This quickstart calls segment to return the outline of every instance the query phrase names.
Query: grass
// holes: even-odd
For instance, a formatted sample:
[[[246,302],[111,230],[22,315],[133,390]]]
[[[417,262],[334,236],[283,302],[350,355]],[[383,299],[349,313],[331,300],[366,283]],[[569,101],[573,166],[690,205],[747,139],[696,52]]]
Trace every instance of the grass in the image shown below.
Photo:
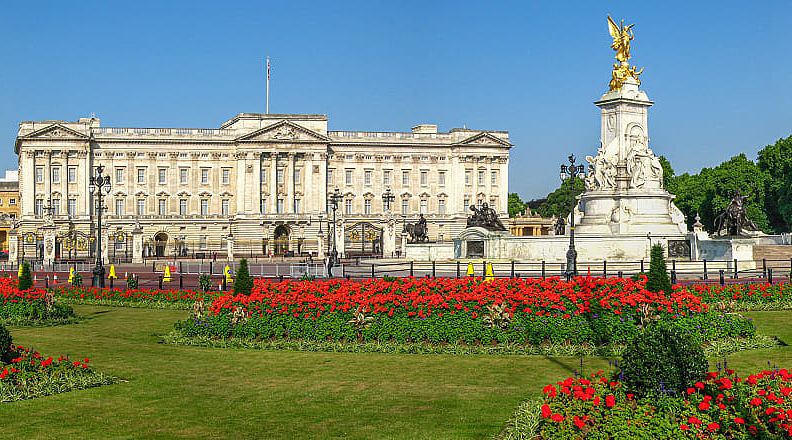
[[[0,405],[3,416],[3,437],[16,438],[376,438],[401,439],[485,438],[497,434],[523,400],[539,397],[542,386],[568,376],[579,366],[579,358],[534,356],[414,355],[372,353],[335,353],[206,348],[159,344],[160,336],[170,331],[175,321],[187,318],[187,311],[77,305],[74,310],[84,319],[77,325],[11,329],[15,342],[55,355],[63,353],[75,357],[90,357],[93,368],[128,381],[114,385]],[[728,357],[730,366],[742,371],[753,371],[767,365],[767,360],[789,367],[792,355],[790,346],[737,353]],[[761,333],[775,335],[785,342],[792,342],[792,329],[787,324],[791,312],[754,312],[745,314],[754,318]],[[607,369],[606,359],[586,358],[585,370]]]

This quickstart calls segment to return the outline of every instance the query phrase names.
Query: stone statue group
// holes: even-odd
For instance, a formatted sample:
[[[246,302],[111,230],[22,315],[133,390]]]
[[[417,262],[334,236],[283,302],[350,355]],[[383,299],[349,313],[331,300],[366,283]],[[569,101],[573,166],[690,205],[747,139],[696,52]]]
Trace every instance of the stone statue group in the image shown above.
[[[649,181],[657,181],[662,188],[663,169],[659,160],[643,139],[639,139],[634,143],[633,147],[628,153],[625,159],[627,173],[630,178],[629,188],[641,188]],[[609,154],[601,145],[595,158],[587,155],[586,159],[589,164],[589,172],[585,179],[587,190],[607,190],[616,188],[617,165],[618,157],[614,154]]]

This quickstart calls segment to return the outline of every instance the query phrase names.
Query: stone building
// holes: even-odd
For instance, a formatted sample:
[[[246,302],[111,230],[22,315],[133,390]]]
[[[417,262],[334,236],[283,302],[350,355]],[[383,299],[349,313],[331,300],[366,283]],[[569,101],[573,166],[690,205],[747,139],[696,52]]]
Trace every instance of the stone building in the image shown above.
[[[17,170],[5,171],[5,177],[0,178],[0,249],[4,252],[8,252],[8,233],[13,228],[19,214],[19,184]]]
[[[229,252],[245,255],[324,254],[328,249],[333,213],[327,197],[337,189],[341,196],[336,214],[337,248],[342,255],[399,255],[403,246],[402,231],[404,222],[413,222],[422,212],[428,220],[430,241],[449,240],[464,228],[469,205],[486,202],[505,217],[507,209],[509,151],[511,146],[507,132],[455,128],[445,134],[432,124],[419,124],[409,132],[328,131],[328,118],[323,115],[298,115],[241,113],[215,128],[130,128],[102,127],[97,118],[82,118],[77,121],[22,121],[15,146],[19,158],[20,222],[18,230],[20,258],[44,255],[41,226],[55,224],[55,258],[91,256],[95,211],[89,189],[89,177],[101,164],[113,187],[105,199],[104,232],[109,242],[108,259],[130,258],[132,232],[138,224],[143,234],[143,255],[204,257]],[[389,211],[385,209],[383,195],[388,189],[395,198]]]

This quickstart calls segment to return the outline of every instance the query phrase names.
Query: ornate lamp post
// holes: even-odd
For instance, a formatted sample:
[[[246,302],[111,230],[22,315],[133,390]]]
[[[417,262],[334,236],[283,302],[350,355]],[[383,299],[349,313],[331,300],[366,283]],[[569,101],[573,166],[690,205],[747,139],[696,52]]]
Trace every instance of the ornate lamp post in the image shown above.
[[[332,207],[333,213],[332,243],[331,250],[328,261],[328,276],[332,277],[332,268],[338,263],[338,254],[336,246],[336,236],[337,234],[336,229],[337,225],[336,220],[336,213],[338,206],[338,204],[342,198],[342,196],[338,188],[335,188],[334,192],[329,197],[329,201]]]
[[[389,213],[391,209],[391,204],[395,199],[395,195],[392,193],[390,188],[387,188],[385,192],[382,196],[383,204],[384,209],[385,213]]]
[[[104,288],[104,278],[105,270],[103,266],[101,232],[102,234],[102,213],[104,208],[103,201],[103,196],[108,195],[111,191],[110,175],[103,175],[104,166],[99,165],[96,169],[96,175],[90,178],[89,189],[90,193],[96,197],[97,226],[96,247],[96,264],[93,270],[93,275],[92,286],[97,287]]]
[[[566,254],[567,261],[565,275],[568,280],[572,277],[577,275],[577,253],[575,249],[574,239],[575,225],[575,215],[574,210],[576,203],[576,199],[574,195],[575,182],[577,178],[584,178],[584,165],[575,165],[575,155],[568,156],[569,165],[562,164],[560,168],[560,177],[563,184],[568,181],[570,186],[570,193],[573,195],[570,216],[570,239],[569,248]]]

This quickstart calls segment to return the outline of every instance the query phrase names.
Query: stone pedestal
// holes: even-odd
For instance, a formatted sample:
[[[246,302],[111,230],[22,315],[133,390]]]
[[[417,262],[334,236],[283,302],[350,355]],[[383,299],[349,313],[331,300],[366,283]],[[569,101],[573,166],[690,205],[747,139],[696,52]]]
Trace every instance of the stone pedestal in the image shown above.
[[[9,263],[14,264],[19,263],[19,257],[18,250],[19,252],[18,243],[18,233],[16,229],[11,229],[8,234],[9,252]]]
[[[407,240],[408,234],[402,231],[401,236],[401,244],[400,242],[401,250],[401,257],[403,258],[407,258]]]
[[[317,247],[318,251],[317,256],[318,259],[322,260],[325,258],[324,239],[324,233],[321,233],[317,234]]]
[[[227,260],[230,261],[234,261],[234,239],[233,235],[229,234],[227,238]]]
[[[343,220],[337,220],[335,230],[336,250],[340,258],[345,254],[345,241],[344,224]]]
[[[132,254],[132,264],[141,264],[144,262],[143,257],[143,232],[139,225],[133,229],[132,234],[133,249]]]
[[[387,258],[391,258],[395,256],[396,246],[395,220],[391,217],[386,220],[383,232],[383,257]]]
[[[102,233],[102,261],[104,265],[108,265],[109,263],[109,251],[110,243],[109,236],[107,232]]]
[[[52,265],[55,260],[55,233],[56,229],[54,225],[45,225],[40,229],[42,233],[43,237],[43,261],[44,265]]]

